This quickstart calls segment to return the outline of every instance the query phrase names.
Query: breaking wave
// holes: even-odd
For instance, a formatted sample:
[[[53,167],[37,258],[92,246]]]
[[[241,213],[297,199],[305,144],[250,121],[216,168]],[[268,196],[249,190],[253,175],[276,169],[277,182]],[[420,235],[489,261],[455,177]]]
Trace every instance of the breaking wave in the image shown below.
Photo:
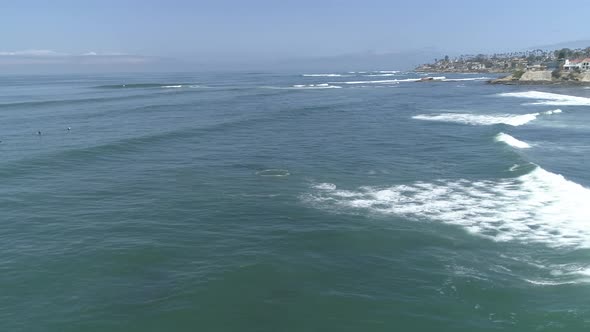
[[[503,133],[499,133],[495,138],[497,142],[502,142],[508,145],[513,147],[522,149],[531,147],[528,143],[521,141],[507,134]]]
[[[304,74],[301,76],[308,77],[337,77],[348,76],[350,75],[334,74]]]
[[[515,97],[519,98],[532,99],[537,100],[530,104],[539,105],[545,105],[568,106],[590,106],[590,98],[584,97],[572,96],[568,95],[544,92],[536,91],[528,91],[524,92],[518,92],[502,93],[498,96],[509,97]]]
[[[407,79],[403,79],[381,80],[359,81],[334,82],[330,82],[330,83],[349,84],[347,85],[360,84],[396,84],[404,82],[418,82],[424,80],[421,78],[408,78]],[[446,79],[446,77],[442,76],[440,77],[432,77],[432,80],[435,80],[442,81]]]
[[[159,88],[180,88],[185,87],[192,88],[196,88],[201,87],[194,83],[133,83],[131,84],[124,84],[106,85],[96,86],[96,88],[105,89],[138,89]]]
[[[413,119],[430,121],[449,122],[473,125],[487,125],[504,124],[514,126],[520,126],[536,119],[538,115],[538,113],[519,115],[511,115],[507,114],[501,115],[480,115],[474,114],[452,113],[442,113],[444,114],[432,115],[417,115],[412,117]]]
[[[303,200],[318,207],[339,211],[347,210],[399,215],[412,220],[431,220],[459,226],[471,233],[498,241],[517,241],[541,243],[551,247],[567,247],[590,248],[590,229],[587,224],[590,219],[590,190],[561,176],[538,167],[531,172],[520,177],[508,179],[475,181],[463,180],[440,180],[433,182],[417,182],[407,185],[398,185],[390,187],[361,187],[355,190],[339,190],[334,184],[322,184],[314,186],[315,191],[302,197]]]
[[[428,115],[430,114],[424,114],[413,116],[412,119],[431,121],[448,122],[475,125],[489,125],[504,124],[512,126],[520,126],[528,123],[536,119],[541,115],[548,115],[557,114],[563,112],[559,109],[538,113],[532,113],[520,115],[504,114],[488,115],[484,115],[464,113],[447,113]]]
[[[299,85],[294,85],[290,88],[301,89],[330,89],[341,88],[341,86],[332,85],[325,83],[323,84],[319,84]]]
[[[363,76],[370,77],[388,77],[395,76],[398,74],[390,73],[386,73],[384,74],[373,74],[365,75]]]

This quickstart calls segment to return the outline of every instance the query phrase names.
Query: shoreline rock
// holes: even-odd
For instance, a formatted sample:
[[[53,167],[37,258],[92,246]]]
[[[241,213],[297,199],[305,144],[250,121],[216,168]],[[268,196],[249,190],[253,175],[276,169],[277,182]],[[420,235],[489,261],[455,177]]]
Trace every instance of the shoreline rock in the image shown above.
[[[562,71],[556,72],[546,70],[544,71],[534,71],[530,70],[523,72],[510,74],[510,75],[496,79],[490,80],[487,82],[490,84],[519,85],[564,85],[581,86],[590,85],[590,72],[584,72],[580,73],[574,72],[566,72]]]

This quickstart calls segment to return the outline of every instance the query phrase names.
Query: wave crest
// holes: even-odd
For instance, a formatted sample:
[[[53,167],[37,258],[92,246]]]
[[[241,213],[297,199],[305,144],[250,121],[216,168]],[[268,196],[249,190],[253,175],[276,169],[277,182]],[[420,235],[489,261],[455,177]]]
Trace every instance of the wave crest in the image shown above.
[[[293,85],[292,88],[297,89],[334,89],[341,88],[340,86],[332,85],[325,83],[321,84],[313,84],[303,85],[304,84],[297,85]]]
[[[502,93],[498,96],[507,97],[512,97],[530,99],[534,99],[538,101],[530,103],[536,105],[550,105],[563,106],[567,105],[572,106],[590,106],[590,98],[584,97],[573,96],[569,95],[552,93],[536,91],[528,91],[524,92],[518,92]]]
[[[139,89],[160,88],[174,88],[189,87],[193,88],[195,87],[200,87],[194,83],[133,83],[129,84],[119,84],[105,85],[97,86],[94,88],[105,89]]]
[[[508,145],[513,147],[522,149],[526,148],[530,148],[531,146],[527,143],[519,140],[510,135],[503,133],[499,133],[495,138],[497,142],[502,142]]]
[[[345,76],[341,74],[304,74],[301,76],[308,77],[340,77]],[[350,75],[345,75],[347,76],[349,76]]]
[[[440,114],[428,115],[424,114],[418,115],[412,117],[413,119],[430,121],[447,122],[475,125],[487,125],[504,124],[512,126],[520,126],[530,122],[536,119],[539,113],[533,113],[521,115],[502,114],[492,115],[483,115],[463,113],[444,113]]]
[[[386,188],[362,187],[356,190],[338,190],[335,185],[326,185],[312,193],[303,197],[306,201],[322,208],[332,208],[338,212],[344,209],[363,210],[368,212],[401,215],[410,219],[438,221],[448,224],[461,226],[469,232],[498,241],[518,241],[542,243],[552,247],[577,247],[590,248],[590,229],[587,225],[590,218],[590,190],[561,176],[538,167],[530,173],[513,179],[476,181],[460,180],[451,181],[441,180],[434,182],[418,182],[407,185],[398,185]]]

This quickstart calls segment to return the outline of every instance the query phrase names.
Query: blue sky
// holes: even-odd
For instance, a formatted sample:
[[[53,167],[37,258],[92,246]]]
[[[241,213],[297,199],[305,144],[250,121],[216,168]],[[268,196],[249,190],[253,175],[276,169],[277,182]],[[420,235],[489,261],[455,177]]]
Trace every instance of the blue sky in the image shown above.
[[[575,1],[575,10],[569,10],[571,3],[562,6],[560,2],[544,0],[536,1],[497,0],[493,1],[433,0],[412,1],[358,0],[325,1],[245,0],[190,1],[172,0],[164,1],[142,0],[67,1],[63,0],[20,0],[0,2],[0,52],[20,52],[30,50],[50,50],[60,54],[81,54],[89,52],[100,54],[120,53],[190,59],[195,58],[213,61],[226,58],[271,58],[334,55],[370,51],[380,53],[394,52],[425,48],[434,48],[443,52],[493,52],[588,38],[590,2]]]

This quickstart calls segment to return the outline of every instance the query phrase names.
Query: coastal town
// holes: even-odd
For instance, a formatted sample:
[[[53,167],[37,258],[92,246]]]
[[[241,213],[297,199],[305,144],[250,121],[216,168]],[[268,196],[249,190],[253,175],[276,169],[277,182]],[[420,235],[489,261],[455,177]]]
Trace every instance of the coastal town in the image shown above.
[[[519,52],[467,55],[462,55],[455,57],[446,56],[440,59],[434,59],[434,63],[424,64],[417,67],[414,71],[421,72],[453,72],[494,73],[507,73],[516,70],[522,70],[531,69],[536,70],[557,69],[561,64],[565,68],[572,69],[579,68],[582,70],[586,70],[590,69],[590,65],[583,63],[588,63],[587,58],[590,58],[590,47],[583,49],[565,49],[550,51],[538,49],[534,50]]]
[[[509,75],[492,81],[491,83],[509,84],[526,83],[581,83],[586,84],[590,83],[590,47],[582,49],[570,49],[566,48],[554,51],[540,50],[540,49],[521,52],[469,55],[463,55],[453,58],[446,56],[441,59],[435,59],[433,63],[420,65],[414,71],[419,72],[446,73],[504,73]]]

